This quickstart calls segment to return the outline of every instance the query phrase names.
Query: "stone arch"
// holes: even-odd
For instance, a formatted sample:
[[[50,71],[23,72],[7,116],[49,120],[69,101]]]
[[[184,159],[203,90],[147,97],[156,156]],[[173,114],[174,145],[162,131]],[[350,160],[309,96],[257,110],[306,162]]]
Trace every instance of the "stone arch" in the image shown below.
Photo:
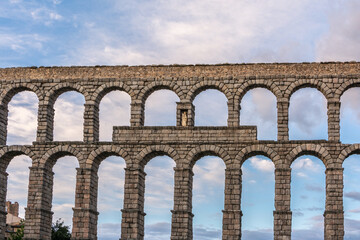
[[[334,96],[334,100],[338,102],[340,102],[341,96],[349,89],[355,87],[360,87],[360,79],[350,79],[352,80],[347,80],[342,83],[338,88],[336,88]]]
[[[136,163],[134,164],[138,164],[141,169],[144,169],[146,164],[153,158],[157,156],[162,156],[166,155],[173,159],[177,165],[178,161],[179,163],[179,156],[176,150],[169,146],[163,145],[152,145],[154,146],[149,146],[142,150],[137,156]]]
[[[235,95],[235,103],[236,105],[240,105],[243,97],[249,91],[256,88],[264,88],[268,90],[273,93],[273,94],[276,98],[278,102],[282,97],[283,95],[280,89],[275,82],[263,80],[261,79],[257,79],[255,80],[249,80],[244,82],[238,89]]]
[[[354,154],[360,154],[360,144],[353,144],[349,146],[342,150],[338,157],[338,160],[341,165],[344,163],[345,159]]]
[[[84,153],[68,145],[62,145],[55,147],[48,150],[43,156],[40,160],[40,167],[46,168],[49,170],[51,170],[55,164],[58,159],[65,156],[72,156],[76,157],[79,163],[79,167],[81,167],[85,165]]]
[[[6,171],[7,167],[12,159],[17,156],[21,155],[25,155],[29,157],[34,161],[35,157],[36,157],[35,153],[31,151],[31,149],[25,146],[7,146],[5,147],[0,149],[0,170],[4,172]]]
[[[129,161],[128,153],[123,149],[119,147],[115,146],[101,146],[90,153],[88,158],[86,161],[86,168],[90,168],[97,171],[99,167],[101,162],[106,158],[110,156],[118,156],[124,159],[127,166],[130,162]]]
[[[305,155],[313,155],[313,156],[317,157],[324,163],[325,167],[328,167],[332,160],[332,158],[330,154],[327,149],[318,144],[314,144],[308,143],[310,144],[303,144],[298,146],[294,148],[287,154],[286,161],[287,166],[290,167],[293,161],[299,157]]]
[[[280,157],[276,151],[264,145],[252,145],[244,148],[239,152],[235,158],[236,162],[236,163],[240,165],[239,167],[241,167],[244,162],[249,158],[258,155],[263,155],[269,158],[274,164],[276,169],[277,168],[281,168],[283,164]]]
[[[92,102],[93,102],[97,105],[99,105],[103,97],[110,92],[116,90],[118,90],[126,92],[131,98],[132,100],[135,96],[135,94],[132,88],[122,82],[113,81],[104,84],[97,88],[90,98]]]
[[[145,104],[146,101],[149,96],[154,92],[158,90],[169,90],[173,91],[179,98],[181,102],[184,98],[184,94],[180,86],[175,83],[175,81],[161,81],[160,83],[154,82],[151,83],[142,88],[139,94],[138,95],[138,100],[140,100],[142,104]]]
[[[43,93],[36,85],[29,83],[15,83],[17,84],[12,84],[7,87],[2,93],[0,96],[0,101],[3,106],[7,106],[8,102],[9,103],[13,96],[14,96],[18,93],[24,91],[30,91],[36,94],[39,101],[44,98]]]
[[[54,87],[49,90],[45,96],[44,100],[45,104],[53,105],[58,97],[63,93],[70,91],[75,91],[83,95],[85,99],[85,102],[88,103],[91,99],[90,100],[91,95],[86,91],[84,87],[78,84],[74,83],[67,82],[63,82],[63,83],[58,84]]]
[[[192,103],[196,96],[202,92],[208,89],[214,89],[218,90],[223,93],[226,97],[228,101],[229,102],[232,98],[233,100],[233,94],[230,88],[223,82],[212,80],[205,80],[196,84],[196,85],[191,88],[187,95],[185,100]]]
[[[333,93],[332,90],[328,87],[326,83],[324,83],[317,79],[301,79],[291,83],[288,87],[285,92],[284,96],[290,103],[290,99],[293,93],[300,89],[309,87],[311,88],[315,88],[321,92],[324,96],[329,103],[329,100],[333,97]]]
[[[202,145],[192,149],[187,155],[185,159],[186,159],[187,163],[190,167],[191,168],[195,165],[196,161],[205,156],[208,156],[213,155],[217,156],[223,160],[226,166],[226,168],[231,167],[231,158],[227,151],[222,148],[218,146],[212,145]]]

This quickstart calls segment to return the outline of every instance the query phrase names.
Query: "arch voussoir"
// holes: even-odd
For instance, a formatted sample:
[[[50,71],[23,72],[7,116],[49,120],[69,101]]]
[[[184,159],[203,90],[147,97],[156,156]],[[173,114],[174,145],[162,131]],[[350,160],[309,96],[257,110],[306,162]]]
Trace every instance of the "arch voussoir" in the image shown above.
[[[257,145],[251,145],[244,148],[240,150],[240,151],[235,158],[238,163],[239,161],[240,166],[249,158],[258,155],[263,155],[271,159],[271,160],[274,164],[276,168],[279,168],[282,163],[280,157],[276,151],[267,146],[259,144],[255,144]]]
[[[86,91],[84,87],[77,83],[63,82],[64,83],[60,83],[51,88],[46,94],[44,100],[45,103],[49,104],[54,104],[58,96],[65,92],[70,91],[74,91],[78,92],[84,96],[85,100],[85,102],[87,102],[91,101],[91,95]]]
[[[310,87],[310,88],[314,88],[320,91],[326,99],[328,102],[332,99],[334,94],[330,87],[327,84],[315,79],[300,79],[290,84],[287,88],[285,92],[284,98],[288,99],[289,102],[293,93],[300,89]]]
[[[75,156],[78,161],[80,167],[84,165],[85,164],[84,153],[74,148],[69,145],[61,145],[50,149],[46,152],[44,153],[42,158],[40,160],[40,167],[49,168],[47,169],[52,169],[58,158],[60,158],[64,156]]]
[[[218,90],[223,93],[226,97],[228,101],[231,101],[233,98],[233,94],[230,88],[225,83],[217,81],[208,80],[204,80],[194,85],[189,91],[186,97],[186,101],[189,102],[193,102],[193,101],[198,94],[208,89],[214,89]]]
[[[360,154],[360,144],[352,144],[341,151],[338,157],[338,160],[342,165],[346,159],[347,158],[352,155],[355,154]]]
[[[129,163],[128,155],[127,151],[122,148],[112,145],[110,146],[102,146],[90,152],[89,156],[86,161],[86,168],[95,169],[97,169],[102,161],[106,158],[113,155],[118,156],[124,159],[127,166]]]
[[[33,162],[36,158],[36,154],[29,148],[25,146],[13,145],[15,146],[6,146],[0,149],[0,168],[4,171],[5,171],[8,165],[13,158],[20,155],[25,155],[29,157]]]
[[[319,158],[324,164],[326,168],[333,160],[331,155],[328,150],[324,147],[320,145],[316,144],[306,143],[308,144],[302,144],[297,146],[290,151],[287,155],[287,163],[289,167],[292,163],[294,161],[299,157],[305,155],[312,155]]]
[[[39,101],[42,99],[43,99],[43,92],[35,85],[31,83],[16,83],[8,86],[3,90],[0,96],[0,103],[5,106],[9,103],[13,96],[20,92],[25,91],[29,91],[35,93]]]
[[[163,145],[153,145],[145,148],[141,150],[139,154],[137,154],[136,163],[137,164],[138,164],[140,168],[144,168],[148,161],[152,159],[153,157],[158,156],[166,155],[173,159],[177,164],[179,160],[179,158],[176,150],[169,146]]]
[[[117,90],[126,92],[131,98],[132,100],[135,96],[135,93],[133,89],[129,86],[122,82],[121,82],[115,81],[117,82],[109,82],[102,85],[97,88],[91,96],[90,98],[91,102],[95,103],[98,105],[103,97],[110,92],[113,91]]]
[[[185,158],[187,162],[187,166],[188,164],[191,169],[193,167],[197,160],[204,156],[214,155],[222,159],[227,167],[234,163],[233,162],[231,157],[226,150],[218,146],[212,145],[201,145],[196,147],[189,151],[189,152]]]

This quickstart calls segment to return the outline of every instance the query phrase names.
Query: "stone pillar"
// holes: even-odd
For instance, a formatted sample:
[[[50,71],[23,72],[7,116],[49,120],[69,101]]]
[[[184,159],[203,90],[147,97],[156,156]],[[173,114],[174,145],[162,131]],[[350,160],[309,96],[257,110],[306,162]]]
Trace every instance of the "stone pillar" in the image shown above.
[[[228,126],[231,127],[236,127],[240,125],[240,104],[235,104],[235,103],[234,99],[232,99],[227,102],[228,106]]]
[[[142,169],[130,168],[126,168],[125,171],[124,201],[124,206],[122,210],[121,240],[135,240],[133,239],[142,240],[144,237],[144,215],[145,217],[144,208],[145,180],[146,173]]]
[[[53,131],[54,115],[54,111],[53,106],[49,104],[45,104],[40,102],[39,104],[38,111],[38,119],[37,136],[36,141],[38,142],[42,142],[53,141]]]
[[[234,239],[241,239],[241,221],[242,213],[240,209],[241,205],[242,177],[242,173],[241,169],[225,169],[225,208],[223,211],[223,225],[222,238],[223,240]]]
[[[98,218],[97,205],[97,194],[98,178],[97,174],[93,169],[87,168],[77,168],[76,194],[75,203],[73,218],[72,239],[97,239],[97,222]]]
[[[50,170],[43,168],[34,167],[30,167],[29,185],[27,206],[25,214],[25,220],[24,239],[32,240],[39,239],[51,239],[51,230],[52,218],[53,212],[51,212],[52,200],[53,176],[54,173]]]
[[[328,140],[330,141],[334,141],[339,142],[340,140],[340,107],[341,103],[338,101],[329,101],[328,104],[328,109],[327,113],[328,117]]]
[[[8,110],[7,106],[1,105],[0,106],[0,145],[6,145],[7,135],[7,124],[8,114]]]
[[[275,169],[275,210],[273,214],[274,216],[274,240],[291,240],[291,236],[292,212],[290,211],[291,187],[291,168],[286,168],[284,169]]]
[[[343,239],[344,235],[344,222],[343,199],[343,168],[327,168],[325,174],[326,172],[326,203],[324,215],[324,235],[325,235],[324,239]]]
[[[277,104],[277,121],[278,135],[277,140],[280,141],[288,141],[289,139],[289,129],[288,125],[289,119],[289,101],[278,101]]]
[[[183,126],[183,120],[184,112],[186,115],[186,126],[194,126],[195,116],[195,106],[190,102],[177,102],[177,117],[176,126]]]
[[[85,104],[84,117],[84,123],[83,134],[84,142],[95,142],[99,141],[99,109],[98,105],[92,104]]]
[[[5,207],[6,202],[7,186],[7,178],[8,174],[5,172],[0,172],[0,239],[5,239],[6,223],[6,217],[7,213]]]
[[[131,102],[131,117],[130,122],[131,126],[143,126],[144,124],[144,103],[143,103],[140,101],[133,101],[135,102]]]
[[[172,211],[171,240],[192,240],[193,238],[192,224],[193,220],[192,207],[192,192],[193,174],[192,169],[184,168],[179,168],[175,167],[174,170],[175,170],[174,197],[174,208]]]

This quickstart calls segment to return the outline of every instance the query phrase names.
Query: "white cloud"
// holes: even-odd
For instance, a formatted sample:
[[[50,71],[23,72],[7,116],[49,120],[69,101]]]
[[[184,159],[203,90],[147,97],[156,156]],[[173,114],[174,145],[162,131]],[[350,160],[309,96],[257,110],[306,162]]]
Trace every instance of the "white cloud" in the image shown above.
[[[242,62],[304,61],[313,57],[313,47],[311,41],[304,41],[305,36],[315,39],[316,34],[324,28],[323,24],[314,13],[324,11],[324,7],[328,1],[322,0],[315,3],[309,0],[299,2],[280,0],[270,2],[264,1],[210,1],[199,0],[188,2],[155,0],[146,3],[139,1],[134,1],[130,3],[119,1],[112,1],[114,11],[126,11],[127,15],[118,15],[111,24],[106,25],[94,24],[93,19],[83,21],[93,23],[85,25],[85,35],[80,43],[64,61],[68,64],[135,64],[196,63]],[[130,41],[125,37],[132,34],[135,30],[134,41]],[[120,24],[126,19],[126,30]],[[118,31],[114,31],[108,26],[117,26]]]
[[[205,157],[201,159],[194,165],[193,170],[194,174],[193,183],[193,203],[194,205],[202,203],[211,201],[212,197],[220,198],[218,194],[222,192],[224,188],[225,182],[225,166],[224,161],[217,157],[209,156],[210,157]]]
[[[100,140],[105,141],[111,141],[112,139],[113,126],[130,126],[130,104],[131,100],[129,95],[122,91],[113,91],[104,96],[100,104]]]
[[[75,205],[75,199],[76,177],[76,168],[79,167],[78,160],[74,157],[63,157],[58,159],[53,169],[54,174],[53,197],[53,204],[52,211],[54,212],[53,219],[54,223],[56,219],[60,218],[65,221],[65,225],[71,225],[72,223],[73,210],[72,209]]]
[[[302,158],[294,161],[291,166],[292,169],[295,170],[307,172],[307,171],[316,172],[320,172],[321,168],[322,169],[320,165],[317,163],[316,163],[309,158]],[[301,176],[301,173],[300,174]]]
[[[262,88],[256,88],[246,93],[241,102],[240,123],[242,125],[256,125],[258,133],[258,139],[263,140],[276,140],[277,136],[277,113],[276,98],[269,90]]]
[[[211,89],[202,92],[197,95],[193,102],[195,109],[195,126],[227,126],[227,112],[228,114],[227,100],[226,96],[221,92],[217,90]]]
[[[341,117],[345,117],[348,114],[355,116],[355,118],[351,120],[356,120],[359,125],[360,123],[360,88],[358,87],[354,87],[356,88],[351,88],[346,91],[342,96],[341,99]]]
[[[25,208],[27,204],[28,186],[29,172],[29,168],[32,164],[32,160],[28,157],[23,155],[22,156],[18,156],[12,159],[7,169],[8,177],[7,190],[6,201],[19,202],[19,216],[24,218],[25,214]]]
[[[332,9],[329,11],[328,16],[329,29],[316,44],[316,61],[360,61],[360,36],[359,32],[360,22],[360,15],[358,14],[360,10],[360,2],[357,0],[347,0],[332,4]]]
[[[7,131],[8,129],[7,143],[8,145],[19,144],[30,144],[36,140],[37,120],[38,100],[36,95],[32,92],[24,91],[14,96],[9,103],[8,108],[9,112],[8,117],[8,124]]]
[[[180,101],[177,95],[173,91],[167,90],[159,90],[151,94],[147,99],[145,103],[145,125],[150,126],[176,126],[176,102]]]
[[[150,160],[145,167],[145,172],[147,173],[145,185],[146,185],[145,194],[145,207],[146,211],[152,214],[157,213],[164,213],[164,211],[166,215],[173,206],[174,182],[174,172],[175,162],[171,158],[167,157],[157,157]]]
[[[70,92],[66,92],[59,96],[54,105],[55,112],[54,121],[54,139],[57,141],[72,141],[76,140],[81,141],[83,140],[83,123],[84,105],[85,101],[82,95],[78,93],[72,91]]]
[[[19,53],[23,54],[28,52],[33,49],[38,50],[38,51],[43,49],[44,43],[48,42],[48,38],[42,35],[36,34],[38,33],[26,34],[19,34],[13,33],[8,29],[0,28],[1,31],[2,29],[2,33],[0,33],[0,49],[10,49],[18,53]],[[5,56],[1,57],[4,58]]]
[[[256,157],[252,157],[250,160],[251,165],[256,169],[262,172],[273,172],[274,170],[274,165],[272,161],[265,159],[261,159]]]
[[[305,88],[297,91],[291,96],[289,110],[289,135],[291,140],[300,139],[304,140],[315,139],[327,139],[327,101],[323,94],[319,90],[312,88]]]

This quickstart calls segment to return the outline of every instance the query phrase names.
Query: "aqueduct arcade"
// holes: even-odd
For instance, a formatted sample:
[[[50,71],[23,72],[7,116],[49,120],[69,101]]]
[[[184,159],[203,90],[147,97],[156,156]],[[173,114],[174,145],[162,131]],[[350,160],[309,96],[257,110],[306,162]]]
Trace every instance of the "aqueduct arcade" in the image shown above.
[[[304,63],[300,64],[227,64],[221,65],[123,66],[12,68],[0,69],[0,144],[0,190],[0,238],[4,237],[6,213],[5,208],[7,185],[7,165],[16,156],[24,154],[33,159],[30,171],[25,231],[25,239],[50,239],[52,217],[53,167],[59,157],[75,156],[79,162],[76,179],[76,191],[72,235],[72,239],[97,239],[97,205],[98,169],[102,160],[111,155],[122,157],[126,161],[124,195],[124,203],[122,211],[121,239],[144,239],[144,218],[145,166],[152,157],[166,155],[175,160],[174,200],[172,212],[171,239],[192,239],[192,192],[193,166],[201,156],[212,155],[220,157],[226,165],[222,239],[241,239],[241,207],[242,164],[249,157],[260,154],[269,158],[275,164],[275,190],[274,239],[290,239],[292,215],[290,204],[291,163],[298,157],[304,155],[313,155],[319,158],[326,168],[326,203],[324,215],[324,239],[343,239],[344,233],[343,189],[343,161],[350,155],[360,153],[360,144],[343,144],[340,140],[340,98],[347,89],[360,86],[360,63]],[[317,88],[327,99],[328,129],[328,140],[289,140],[289,101],[293,92],[306,87]],[[255,126],[240,126],[240,101],[247,91],[258,87],[267,88],[277,97],[277,141],[257,140],[257,130]],[[25,90],[34,92],[39,98],[37,136],[32,145],[6,145],[8,104],[14,95]],[[58,96],[67,91],[77,91],[86,98],[83,131],[84,141],[53,141],[54,115],[54,104]],[[99,105],[102,98],[112,90],[123,90],[131,96],[131,127],[114,127],[112,142],[99,142]],[[207,89],[216,89],[224,93],[228,102],[228,125],[223,127],[194,127],[195,112],[193,101],[197,94]],[[158,127],[144,126],[144,107],[147,97],[153,92],[160,89],[169,89],[176,93],[180,100],[177,104],[176,127]]]

